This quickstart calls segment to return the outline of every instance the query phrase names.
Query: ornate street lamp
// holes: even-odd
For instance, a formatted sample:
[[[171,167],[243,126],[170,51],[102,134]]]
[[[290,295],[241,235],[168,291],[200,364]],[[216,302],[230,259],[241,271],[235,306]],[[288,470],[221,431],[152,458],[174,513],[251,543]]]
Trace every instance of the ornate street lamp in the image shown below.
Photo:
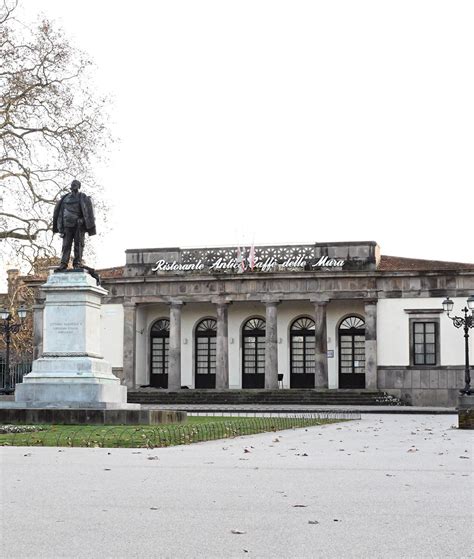
[[[470,386],[471,379],[470,375],[469,352],[469,329],[474,327],[474,296],[470,296],[467,300],[467,305],[462,310],[464,317],[450,316],[454,306],[453,301],[448,297],[442,302],[443,309],[451,320],[456,328],[463,328],[465,341],[465,385],[464,389],[460,390],[460,393],[469,395],[473,393]]]
[[[14,390],[12,386],[10,375],[10,349],[11,335],[19,332],[22,327],[27,312],[24,306],[20,306],[17,311],[17,314],[20,320],[19,322],[13,322],[13,318],[12,315],[8,309],[4,309],[0,310],[0,318],[2,322],[0,325],[0,330],[5,340],[6,345],[5,374],[5,388],[0,389],[0,393],[9,394],[13,393]]]

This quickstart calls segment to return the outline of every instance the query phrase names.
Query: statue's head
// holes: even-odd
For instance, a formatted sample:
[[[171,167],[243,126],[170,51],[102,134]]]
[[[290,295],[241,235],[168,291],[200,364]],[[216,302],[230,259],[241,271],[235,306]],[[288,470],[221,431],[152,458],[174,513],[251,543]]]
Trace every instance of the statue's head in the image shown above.
[[[77,180],[73,180],[71,184],[71,190],[75,192],[77,192],[81,187],[81,182]]]

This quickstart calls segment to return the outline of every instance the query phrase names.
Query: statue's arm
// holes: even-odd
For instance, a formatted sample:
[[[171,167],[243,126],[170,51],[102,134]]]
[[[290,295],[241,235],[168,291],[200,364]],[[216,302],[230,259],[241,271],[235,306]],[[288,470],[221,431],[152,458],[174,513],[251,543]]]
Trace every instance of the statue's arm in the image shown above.
[[[56,203],[56,205],[53,214],[53,234],[62,232],[62,228],[60,222],[60,214],[63,197]]]
[[[96,235],[96,228],[94,212],[92,200],[88,195],[84,195],[82,202],[83,202],[82,206],[83,216],[84,216],[85,228],[89,236]]]

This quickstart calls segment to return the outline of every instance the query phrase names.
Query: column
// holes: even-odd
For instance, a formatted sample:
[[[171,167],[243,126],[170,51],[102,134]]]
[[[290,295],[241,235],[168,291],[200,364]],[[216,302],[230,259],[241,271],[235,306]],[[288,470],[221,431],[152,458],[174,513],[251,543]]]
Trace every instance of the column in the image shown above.
[[[229,362],[228,339],[228,303],[219,302],[216,306],[217,308],[217,328],[216,351],[216,389],[229,389]]]
[[[124,312],[124,323],[123,346],[123,378],[125,385],[129,388],[134,388],[136,383],[135,376],[136,350],[136,317],[137,307],[135,303],[131,302],[126,302],[123,304]]]
[[[277,308],[278,302],[266,302],[266,339],[265,362],[265,389],[269,389],[273,390],[278,388],[278,362],[277,317]]]
[[[178,391],[181,387],[181,326],[182,302],[172,302],[170,306],[170,329],[169,352],[168,375],[168,390],[173,391]]]
[[[315,304],[315,388],[328,388],[328,372],[327,349],[327,301],[317,301]]]
[[[33,359],[37,359],[42,356],[43,350],[43,328],[44,306],[44,299],[37,299],[33,307]]]
[[[375,300],[365,301],[365,352],[366,374],[366,388],[368,389],[377,390],[377,301]]]

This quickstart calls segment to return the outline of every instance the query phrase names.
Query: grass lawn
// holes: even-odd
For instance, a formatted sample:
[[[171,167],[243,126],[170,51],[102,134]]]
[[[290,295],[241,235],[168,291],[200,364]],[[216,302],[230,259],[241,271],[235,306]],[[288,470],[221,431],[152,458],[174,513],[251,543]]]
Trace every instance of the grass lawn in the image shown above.
[[[315,417],[298,417],[294,418],[282,417],[204,417],[189,417],[185,423],[175,423],[158,425],[128,426],[80,425],[35,425],[35,431],[0,434],[0,446],[56,446],[67,447],[148,448],[171,446],[218,439],[229,438],[236,436],[333,423],[341,420],[323,419]],[[28,426],[16,426],[20,429]]]

